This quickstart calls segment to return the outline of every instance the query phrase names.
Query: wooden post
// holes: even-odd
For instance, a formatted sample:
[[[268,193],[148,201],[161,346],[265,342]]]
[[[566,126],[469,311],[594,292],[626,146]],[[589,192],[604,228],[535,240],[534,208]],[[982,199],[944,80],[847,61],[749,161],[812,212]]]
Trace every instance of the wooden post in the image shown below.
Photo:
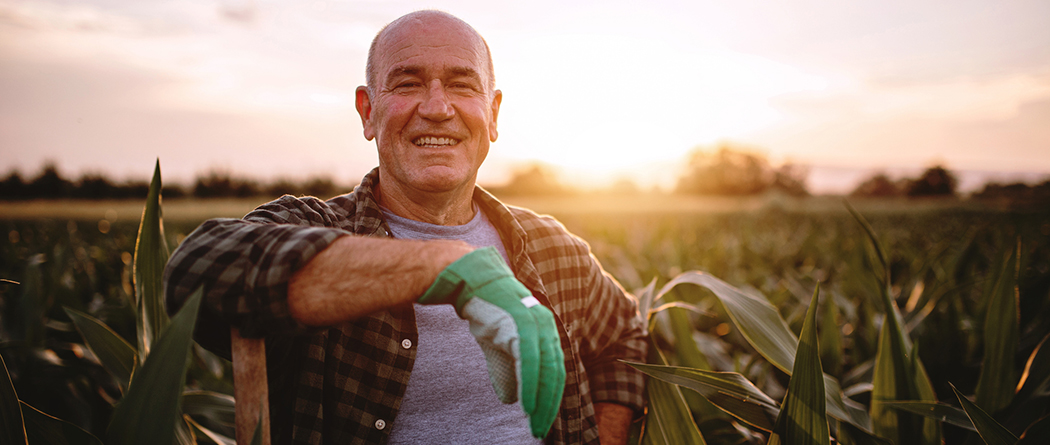
[[[257,424],[261,424],[262,445],[270,445],[270,432],[268,390],[264,339],[250,339],[241,337],[237,328],[233,327],[231,331],[231,350],[233,362],[235,407],[236,437],[236,445],[250,445]]]

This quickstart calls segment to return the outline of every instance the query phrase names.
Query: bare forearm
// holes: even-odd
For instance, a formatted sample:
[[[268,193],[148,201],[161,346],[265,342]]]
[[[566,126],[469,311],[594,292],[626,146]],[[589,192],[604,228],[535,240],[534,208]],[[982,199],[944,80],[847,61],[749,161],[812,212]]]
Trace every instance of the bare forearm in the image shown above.
[[[288,283],[288,304],[293,317],[304,324],[314,326],[328,326],[355,319],[370,313],[413,301],[426,290],[444,268],[473,249],[469,245],[456,241],[422,241],[350,236],[344,236],[330,245],[294,274]]]
[[[594,403],[596,416],[599,433],[599,438],[602,444],[610,444],[617,445],[626,444],[633,415],[633,410],[626,406],[615,403]]]

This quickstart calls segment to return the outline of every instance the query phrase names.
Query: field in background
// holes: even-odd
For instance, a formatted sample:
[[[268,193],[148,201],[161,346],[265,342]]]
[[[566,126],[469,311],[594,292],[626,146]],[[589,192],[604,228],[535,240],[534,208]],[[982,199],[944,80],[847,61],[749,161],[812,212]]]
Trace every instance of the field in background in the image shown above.
[[[563,197],[551,196],[532,197],[516,196],[501,199],[508,204],[522,206],[541,213],[557,215],[566,214],[611,213],[723,213],[778,208],[790,211],[845,212],[841,197],[812,197],[799,199],[775,195],[736,198],[732,197],[711,197],[640,193],[625,195],[601,194]],[[55,219],[126,221],[138,221],[143,208],[143,200],[58,200],[0,201],[0,220]],[[271,199],[266,197],[257,198],[205,199],[180,198],[163,200],[164,221],[196,222],[215,217],[241,217],[259,205]],[[908,212],[947,209],[990,209],[986,204],[951,199],[939,200],[914,200],[900,199],[850,200],[861,211],[892,212]]]
[[[876,353],[878,327],[881,323],[878,275],[863,231],[838,198],[793,199],[782,197],[736,199],[635,195],[585,198],[511,198],[507,202],[556,216],[571,230],[589,242],[598,259],[628,289],[638,289],[656,278],[660,285],[684,271],[701,270],[769,299],[797,335],[815,285],[820,282],[822,296],[833,298],[838,308],[832,325],[824,324],[820,331],[831,330],[842,343],[824,360],[824,370],[858,392],[852,397],[863,404],[869,401],[863,385],[871,380],[871,362]],[[130,306],[130,265],[142,201],[0,203],[0,278],[26,283],[37,279],[46,310],[39,325],[26,316],[33,308],[18,286],[0,282],[0,331],[5,358],[13,372],[19,396],[39,409],[93,431],[104,428],[111,408],[106,393],[116,394],[105,373],[85,363],[62,305],[95,314],[125,338],[135,338],[134,318]],[[861,201],[853,203],[869,220],[882,241],[892,273],[893,295],[907,322],[940,400],[952,396],[949,381],[965,393],[973,395],[983,355],[985,296],[1005,255],[1020,247],[1021,261],[1017,284],[1021,335],[1015,360],[1017,370],[1050,329],[1050,211],[1038,209],[1007,212],[961,201]],[[782,396],[787,377],[757,357],[719,307],[697,287],[676,289],[674,297],[698,305],[704,312],[684,317],[713,369],[741,372],[769,395]],[[264,200],[172,200],[163,201],[167,240],[172,247],[207,217],[240,217]],[[710,418],[690,400],[708,443],[742,443],[725,418]],[[17,355],[19,341],[46,336],[47,358]],[[675,356],[674,332],[657,335],[657,344],[668,351],[671,364],[689,365],[686,356]],[[955,443],[966,433],[946,425],[946,442]],[[222,383],[211,382],[209,389],[222,390]],[[26,276],[32,268],[39,277]]]

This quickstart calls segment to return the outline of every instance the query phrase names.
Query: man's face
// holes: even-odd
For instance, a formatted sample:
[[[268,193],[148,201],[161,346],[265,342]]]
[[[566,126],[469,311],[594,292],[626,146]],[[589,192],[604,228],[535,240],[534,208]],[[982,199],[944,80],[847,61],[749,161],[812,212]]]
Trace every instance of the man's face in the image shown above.
[[[372,97],[362,86],[357,92],[357,107],[362,119],[365,137],[369,140],[376,138],[380,162],[381,185],[401,187],[404,192],[446,192],[473,186],[477,171],[487,155],[490,142],[497,139],[496,124],[501,97],[500,91],[490,91],[485,47],[478,37],[460,24],[438,17],[426,17],[421,21],[411,21],[387,30],[379,40],[375,57],[376,83]]]

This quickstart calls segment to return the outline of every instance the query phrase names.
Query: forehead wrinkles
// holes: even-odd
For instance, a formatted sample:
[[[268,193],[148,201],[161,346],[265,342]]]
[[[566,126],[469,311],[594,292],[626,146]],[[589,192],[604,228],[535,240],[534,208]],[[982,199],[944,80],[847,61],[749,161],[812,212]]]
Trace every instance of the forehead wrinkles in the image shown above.
[[[403,63],[417,57],[425,57],[432,51],[443,51],[442,55],[458,61],[456,65],[463,64],[458,68],[467,68],[478,73],[487,84],[491,84],[491,69],[489,65],[487,47],[479,34],[468,25],[457,20],[450,20],[442,16],[427,16],[408,17],[393,23],[382,31],[376,42],[377,62],[377,81],[383,82],[386,75]],[[444,63],[443,68],[450,68],[450,63]]]

